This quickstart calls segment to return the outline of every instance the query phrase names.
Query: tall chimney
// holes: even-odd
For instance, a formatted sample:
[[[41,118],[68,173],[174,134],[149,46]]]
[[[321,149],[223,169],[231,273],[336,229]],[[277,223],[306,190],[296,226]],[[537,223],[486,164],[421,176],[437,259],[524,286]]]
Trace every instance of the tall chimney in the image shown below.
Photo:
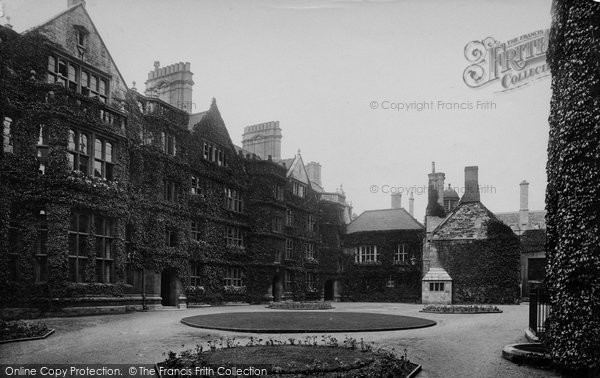
[[[478,202],[480,201],[480,197],[478,179],[478,166],[466,166],[465,169],[465,191],[461,199],[461,203]]]
[[[441,172],[437,173],[436,174],[436,186],[438,193],[438,203],[442,206],[444,206],[444,186],[445,174]]]
[[[400,209],[402,206],[401,199],[402,201],[402,194],[400,193],[392,193],[391,196],[391,208],[394,209]]]
[[[445,212],[443,206],[443,182],[445,177],[444,173],[435,173],[435,162],[432,162],[432,172],[428,174],[428,201],[426,211],[426,215],[433,216],[441,217],[445,217]],[[438,188],[438,184],[441,182],[442,186]]]
[[[519,221],[519,229],[524,230],[528,229],[529,223],[528,197],[528,193],[529,183],[524,179],[520,184],[520,198]]]
[[[315,183],[319,186],[322,187],[321,174],[321,166],[319,163],[315,162],[311,162],[306,165],[306,170],[310,181]]]
[[[412,189],[410,192],[409,201],[409,214],[414,217],[414,197]]]

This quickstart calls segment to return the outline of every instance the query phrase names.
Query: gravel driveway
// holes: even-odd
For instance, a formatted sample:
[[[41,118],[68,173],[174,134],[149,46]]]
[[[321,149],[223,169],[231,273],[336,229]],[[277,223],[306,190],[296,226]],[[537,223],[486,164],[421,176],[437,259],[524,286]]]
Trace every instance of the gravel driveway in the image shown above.
[[[169,350],[179,351],[220,336],[233,336],[242,341],[255,335],[193,328],[180,323],[181,318],[200,314],[237,312],[248,311],[265,311],[265,306],[245,306],[212,307],[182,310],[165,310],[114,315],[46,319],[47,324],[56,330],[55,334],[43,340],[4,344],[0,346],[0,364],[48,363],[115,364],[152,364],[165,358],[164,353]],[[420,313],[421,305],[386,303],[334,303],[335,311],[368,312],[422,317],[436,321],[437,325],[427,328],[397,331],[345,333],[350,336],[401,350],[407,347],[409,359],[424,366],[418,377],[559,377],[552,372],[516,365],[501,358],[503,345],[526,341],[523,330],[527,325],[528,305],[499,306],[504,312],[500,314],[442,314]],[[303,338],[306,334],[261,335],[284,340],[290,337]]]

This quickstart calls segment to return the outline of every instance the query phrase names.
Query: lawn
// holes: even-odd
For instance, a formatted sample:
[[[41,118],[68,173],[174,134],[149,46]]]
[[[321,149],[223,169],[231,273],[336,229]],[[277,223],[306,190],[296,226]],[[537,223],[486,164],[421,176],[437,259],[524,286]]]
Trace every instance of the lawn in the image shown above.
[[[422,318],[394,315],[367,313],[345,312],[287,311],[283,312],[245,312],[222,314],[199,315],[182,319],[182,323],[195,327],[244,332],[267,333],[292,333],[315,332],[347,332],[396,330],[418,328],[433,326],[436,322]]]

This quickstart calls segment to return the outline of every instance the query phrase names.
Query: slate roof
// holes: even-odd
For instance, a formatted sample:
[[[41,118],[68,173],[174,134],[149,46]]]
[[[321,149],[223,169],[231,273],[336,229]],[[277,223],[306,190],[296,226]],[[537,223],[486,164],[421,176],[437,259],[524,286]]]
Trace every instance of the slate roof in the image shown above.
[[[432,267],[429,270],[426,274],[422,279],[422,281],[452,281],[452,279],[445,269]]]
[[[279,161],[279,164],[284,165],[286,169],[288,169],[289,170],[293,163],[295,159],[296,158],[290,158],[288,159],[283,159]]]
[[[201,112],[192,114],[189,115],[188,129],[191,130],[192,130],[195,125],[200,122],[207,113],[207,111],[205,111]]]
[[[495,213],[496,217],[505,224],[509,226],[514,226],[520,229],[519,220],[519,212],[518,211],[514,212],[507,212]],[[530,225],[540,225],[541,230],[546,228],[545,218],[546,214],[546,210],[539,210],[537,211],[529,211],[529,219]]]
[[[425,227],[414,218],[404,209],[398,209],[366,210],[347,226],[347,232],[348,234],[352,233],[374,231],[409,230],[421,230]]]

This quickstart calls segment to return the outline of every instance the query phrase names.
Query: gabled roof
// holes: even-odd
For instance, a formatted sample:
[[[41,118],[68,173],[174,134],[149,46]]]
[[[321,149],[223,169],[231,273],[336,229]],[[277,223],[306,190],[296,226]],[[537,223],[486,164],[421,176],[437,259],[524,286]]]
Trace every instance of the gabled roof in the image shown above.
[[[496,216],[479,201],[462,202],[431,232],[435,237],[457,239],[464,239],[485,238],[488,230],[484,228],[484,220],[499,220]],[[453,222],[455,224],[454,229],[448,229]],[[477,214],[483,215],[484,218],[475,216]]]
[[[366,210],[347,226],[347,233],[367,232],[372,231],[414,230],[421,230],[425,227],[414,218],[404,209],[398,209]]]
[[[119,77],[122,84],[125,88],[125,90],[128,90],[127,82],[124,79],[115,61],[105,43],[102,37],[89,14],[86,9],[84,3],[79,3],[65,9],[49,19],[42,23],[36,26],[34,26],[26,30],[22,33],[23,35],[27,34],[31,32],[37,31],[49,25],[60,18],[74,12],[78,11],[82,11],[84,15],[88,20],[93,29],[93,32],[97,35],[100,40],[102,47],[106,52]]]
[[[229,148],[235,151],[235,148],[231,140],[230,136],[218,109],[215,98],[213,98],[209,109],[205,112],[196,114],[203,114],[198,122],[191,127],[193,132],[198,132],[202,137],[223,147]]]
[[[285,163],[285,167],[287,168],[287,172],[286,177],[290,177],[295,179],[305,184],[310,184],[310,183],[300,152],[294,158],[290,159],[284,159],[279,162],[280,164]]]

